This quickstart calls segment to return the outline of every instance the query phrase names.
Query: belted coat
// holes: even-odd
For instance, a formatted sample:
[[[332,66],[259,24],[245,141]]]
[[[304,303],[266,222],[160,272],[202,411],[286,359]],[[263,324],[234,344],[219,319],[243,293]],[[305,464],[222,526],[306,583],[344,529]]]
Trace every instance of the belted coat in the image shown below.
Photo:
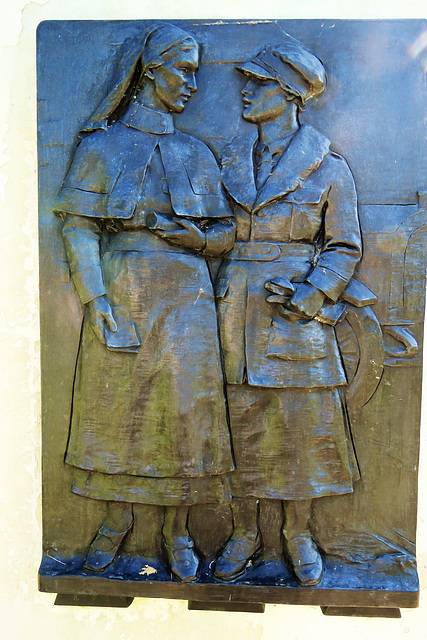
[[[267,302],[265,283],[274,278],[283,277],[295,282],[307,281],[325,294],[327,305],[333,305],[348,283],[361,256],[362,246],[354,181],[346,161],[330,149],[330,141],[312,126],[303,124],[293,137],[264,184],[258,191],[255,185],[254,154],[254,140],[247,137],[236,138],[228,145],[222,157],[221,180],[232,200],[237,228],[237,241],[234,248],[223,261],[218,276],[216,288],[221,339],[226,376],[228,384],[240,384],[247,378],[249,385],[277,388],[330,388],[345,384],[346,380],[333,327],[314,319],[291,321],[283,316],[280,305]]]
[[[303,125],[291,139],[276,142],[276,162],[264,184],[256,188],[254,154],[255,141],[237,137],[225,150],[222,160],[222,181],[232,200],[237,228],[237,243],[222,262],[217,281],[217,304],[227,386],[230,421],[236,470],[230,477],[233,496],[288,500],[317,498],[351,492],[355,481],[359,476],[342,397],[338,389],[346,380],[333,327],[314,319],[291,319],[284,314],[282,305],[267,301],[266,283],[275,278],[294,282],[308,282],[326,294],[325,306],[333,306],[350,279],[362,253],[354,181],[345,160],[330,150],[330,144],[326,137],[309,125]]]

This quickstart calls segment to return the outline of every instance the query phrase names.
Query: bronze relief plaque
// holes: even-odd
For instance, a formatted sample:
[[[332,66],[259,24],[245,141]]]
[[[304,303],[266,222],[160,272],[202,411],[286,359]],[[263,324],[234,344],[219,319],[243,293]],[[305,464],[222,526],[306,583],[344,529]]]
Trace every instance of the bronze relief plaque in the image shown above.
[[[182,21],[168,22],[47,21],[38,30],[38,94],[43,412],[43,554],[39,589],[58,594],[57,602],[126,606],[136,596],[188,599],[192,608],[261,610],[264,603],[318,604],[328,614],[398,615],[398,608],[417,606],[419,588],[415,556],[416,514],[427,227],[425,21]]]

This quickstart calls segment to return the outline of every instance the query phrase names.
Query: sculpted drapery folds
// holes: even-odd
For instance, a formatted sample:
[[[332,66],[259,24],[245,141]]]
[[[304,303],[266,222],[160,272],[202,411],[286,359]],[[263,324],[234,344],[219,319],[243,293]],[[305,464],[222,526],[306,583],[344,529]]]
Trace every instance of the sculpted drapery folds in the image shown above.
[[[132,503],[164,505],[163,550],[173,574],[182,581],[194,581],[200,562],[187,528],[188,506],[197,503],[217,503],[231,498],[227,474],[234,469],[226,412],[214,297],[206,257],[220,257],[232,248],[236,229],[220,183],[218,167],[211,151],[200,141],[175,129],[172,113],[180,113],[195,90],[199,60],[198,47],[193,37],[175,26],[159,24],[149,29],[141,44],[126,43],[113,88],[79,134],[81,138],[55,207],[64,218],[63,236],[72,277],[85,311],[74,389],[73,413],[65,462],[73,467],[73,492],[89,498],[108,501],[108,515],[90,547],[85,567],[98,572],[110,565],[132,523]]]
[[[425,302],[425,239],[427,203],[422,145],[425,110],[422,57],[424,21],[232,20],[189,19],[155,24],[144,21],[45,21],[37,28],[37,51],[42,409],[43,423],[43,557],[39,573],[39,589],[58,594],[57,604],[127,606],[133,597],[188,598],[190,609],[261,611],[266,603],[321,605],[326,614],[397,615],[396,607],[417,606],[419,590],[415,553],[423,321]]]
[[[311,534],[309,524],[312,499],[351,492],[358,472],[340,389],[347,383],[333,327],[342,311],[336,303],[349,282],[362,253],[354,182],[346,161],[330,149],[330,141],[312,126],[299,124],[299,111],[326,87],[326,75],[321,61],[291,38],[285,44],[267,47],[251,60],[236,68],[248,79],[243,91],[243,118],[257,126],[258,140],[236,137],[223,153],[221,178],[233,204],[237,226],[237,244],[222,263],[217,284],[218,307],[236,470],[231,476],[234,532],[216,562],[215,576],[228,581],[243,573],[249,561],[261,551],[262,543],[257,520],[257,498],[283,499],[286,514],[283,528],[284,550],[299,583],[304,586],[319,584],[322,573],[322,558]]]
[[[220,580],[233,580],[263,548],[256,514],[258,498],[284,500],[284,551],[301,586],[318,584],[322,574],[322,559],[309,528],[312,499],[351,492],[359,475],[341,390],[347,383],[334,330],[343,310],[339,299],[351,279],[362,252],[354,182],[346,161],[330,149],[330,141],[312,126],[299,124],[299,111],[326,87],[326,75],[321,61],[292,39],[279,46],[270,46],[237,69],[248,77],[243,93],[243,118],[257,126],[258,139],[236,137],[223,151],[220,174],[215,158],[204,143],[175,129],[172,113],[180,113],[196,88],[199,49],[192,37],[171,25],[157,25],[148,31],[138,53],[124,55],[112,90],[79,134],[81,138],[55,207],[64,218],[63,237],[74,284],[86,309],[75,378],[73,412],[65,462],[73,468],[72,490],[81,496],[108,502],[108,514],[90,547],[85,567],[98,572],[110,565],[132,524],[132,503],[164,505],[163,551],[175,578],[189,582],[196,579],[200,561],[187,527],[188,506],[232,500],[234,532],[217,560],[214,575]],[[216,308],[206,257],[223,258],[215,283],[217,302]],[[222,366],[226,376],[231,435],[228,427]]]

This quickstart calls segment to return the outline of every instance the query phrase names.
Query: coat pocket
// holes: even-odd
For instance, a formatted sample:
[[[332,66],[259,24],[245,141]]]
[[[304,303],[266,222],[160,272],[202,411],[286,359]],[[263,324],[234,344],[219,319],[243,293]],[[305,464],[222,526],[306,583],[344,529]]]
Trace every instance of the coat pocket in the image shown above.
[[[290,240],[296,241],[305,240],[311,240],[316,234],[321,222],[323,202],[322,203],[323,189],[303,189],[295,193],[289,194],[289,200],[291,204],[291,217]]]
[[[322,359],[326,357],[326,339],[324,327],[321,323],[315,320],[304,321],[300,320],[293,322],[284,318],[273,318],[269,331],[267,354],[268,358],[277,358],[283,360],[306,362],[314,361]]]

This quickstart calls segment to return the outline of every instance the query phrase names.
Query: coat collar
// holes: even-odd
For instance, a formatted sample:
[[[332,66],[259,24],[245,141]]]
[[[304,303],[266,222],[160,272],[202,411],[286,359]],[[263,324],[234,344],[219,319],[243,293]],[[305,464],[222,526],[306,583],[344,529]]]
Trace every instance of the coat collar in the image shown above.
[[[271,202],[297,189],[311,173],[318,168],[329,150],[330,142],[326,137],[310,125],[302,125],[295,135],[273,171],[257,195],[254,205],[254,212]]]
[[[247,135],[235,137],[230,144],[226,147],[222,155],[221,162],[221,180],[224,186],[233,199],[247,210],[250,211],[257,196],[255,181],[253,158],[254,148],[257,138],[254,130],[254,134],[251,138]]]
[[[223,158],[221,175],[224,186],[233,198],[247,210],[251,210],[255,213],[265,205],[299,188],[307,177],[318,168],[329,150],[330,142],[326,137],[310,125],[302,125],[291,141],[275,168],[259,192],[256,191],[253,164],[253,153],[254,141],[243,137],[235,138],[226,149]]]
[[[163,113],[142,105],[134,100],[133,100],[121,120],[126,125],[144,132],[159,135],[169,134],[174,132],[174,125],[172,115],[168,113]]]

